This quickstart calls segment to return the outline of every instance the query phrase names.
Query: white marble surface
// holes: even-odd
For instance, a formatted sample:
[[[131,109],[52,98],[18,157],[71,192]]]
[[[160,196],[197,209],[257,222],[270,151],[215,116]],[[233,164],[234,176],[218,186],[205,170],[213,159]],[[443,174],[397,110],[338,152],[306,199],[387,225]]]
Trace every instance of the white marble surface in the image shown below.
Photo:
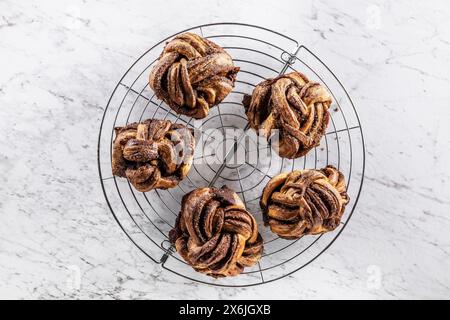
[[[450,294],[450,135],[448,102],[450,98],[450,9],[446,1],[189,1],[108,1],[22,1],[0,0],[0,252],[0,298],[222,298],[298,298],[448,298]],[[107,208],[99,184],[96,158],[99,123],[111,91],[127,67],[143,52],[159,39],[192,25],[219,21],[237,21],[264,25],[287,34],[306,44],[324,57],[347,87],[358,109],[366,138],[367,155],[366,180],[358,208],[347,228],[330,250],[301,271],[288,278],[258,287],[233,289],[213,287],[192,283],[165,272],[146,258],[122,233]]]

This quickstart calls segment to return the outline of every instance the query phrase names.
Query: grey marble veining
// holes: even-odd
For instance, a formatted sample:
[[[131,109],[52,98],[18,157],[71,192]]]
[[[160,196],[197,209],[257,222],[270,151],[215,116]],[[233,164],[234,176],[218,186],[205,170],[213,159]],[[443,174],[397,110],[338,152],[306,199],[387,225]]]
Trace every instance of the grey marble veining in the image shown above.
[[[1,0],[0,5],[0,140],[0,298],[221,298],[301,298],[448,298],[450,291],[450,217],[450,130],[447,123],[450,118],[450,75],[450,29],[448,25],[449,7],[445,1],[436,1],[432,5],[422,1],[210,1],[194,1],[187,7],[180,1],[18,1]],[[97,160],[97,142],[100,119],[112,90],[129,65],[155,42],[182,29],[198,24],[219,21],[235,21],[263,25],[287,34],[305,44],[326,60],[346,86],[359,112],[366,140],[366,179],[357,209],[345,231],[327,252],[307,267],[287,278],[262,286],[247,288],[218,288],[190,282],[165,271],[146,258],[123,234],[107,208],[98,179]]]

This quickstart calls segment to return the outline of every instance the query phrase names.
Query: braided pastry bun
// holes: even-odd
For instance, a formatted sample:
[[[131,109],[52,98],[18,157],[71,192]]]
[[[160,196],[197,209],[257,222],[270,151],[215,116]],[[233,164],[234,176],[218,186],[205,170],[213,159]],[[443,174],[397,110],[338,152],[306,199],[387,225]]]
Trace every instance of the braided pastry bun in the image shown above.
[[[269,140],[274,130],[279,130],[278,152],[281,157],[291,159],[301,157],[314,147],[318,145],[328,125],[329,119],[328,108],[332,102],[332,98],[325,88],[318,83],[310,82],[307,77],[297,71],[271,79],[265,80],[256,86],[251,96],[245,94],[243,102],[250,126],[261,133]]]
[[[319,170],[299,170],[288,173],[282,173],[272,178],[264,188],[260,202],[266,225],[270,225],[271,231],[286,239],[295,239],[310,234],[319,234],[334,230],[339,224],[349,198],[346,192],[346,184],[343,174],[332,166]]]
[[[229,54],[216,44],[193,33],[185,33],[177,36],[167,43],[149,77],[149,84],[159,99],[164,100],[175,112],[199,119],[206,117],[210,108],[218,104],[230,93],[234,86],[235,80],[239,67],[234,67],[232,59]]]
[[[138,191],[145,192],[155,189],[165,189],[175,187],[182,179],[186,177],[192,164],[195,142],[192,131],[181,124],[174,124],[167,120],[148,119],[141,123],[133,123],[123,127],[115,127],[116,136],[113,145],[112,168],[113,175],[127,178],[130,182]]]
[[[238,275],[247,267],[254,265],[260,259],[263,248],[263,242],[258,230],[257,224],[254,218],[246,209],[244,204],[235,192],[225,186],[220,189],[216,188],[199,188],[190,192],[183,197],[181,211],[177,219],[175,228],[170,233],[170,241],[175,244],[177,252],[182,256],[185,261],[197,271],[213,277],[221,277]]]

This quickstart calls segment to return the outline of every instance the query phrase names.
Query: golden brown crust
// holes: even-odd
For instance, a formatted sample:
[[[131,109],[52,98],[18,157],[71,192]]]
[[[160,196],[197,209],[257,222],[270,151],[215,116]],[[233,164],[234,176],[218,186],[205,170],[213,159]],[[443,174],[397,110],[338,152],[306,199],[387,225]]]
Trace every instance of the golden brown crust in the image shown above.
[[[177,36],[167,43],[159,59],[150,74],[149,84],[159,99],[164,100],[175,112],[199,119],[206,117],[210,108],[220,103],[233,89],[238,67],[234,67],[232,59],[221,47],[214,43],[193,33],[185,33]]]
[[[273,232],[286,239],[296,239],[308,234],[319,234],[334,230],[339,224],[349,198],[346,191],[346,184],[343,174],[332,166],[319,170],[298,170],[288,173],[283,173],[274,177],[268,182],[263,191],[260,203],[264,216],[265,223],[269,225]]]
[[[297,158],[303,156],[314,147],[318,145],[328,125],[329,119],[329,107],[332,101],[331,97],[324,87],[317,83],[310,82],[307,77],[297,71],[271,79],[265,80],[256,86],[251,96],[245,95],[243,101],[249,123],[253,129],[260,131],[268,140],[275,129],[279,131],[278,152],[281,157],[288,158]]]
[[[190,265],[197,271],[215,277],[233,276],[241,273],[245,267],[251,266],[258,262],[261,256],[263,248],[263,242],[258,230],[256,220],[246,209],[244,204],[235,192],[224,186],[220,189],[214,188],[199,188],[190,192],[183,197],[181,211],[177,219],[175,228],[170,233],[170,240],[175,246],[177,251],[183,258]]]
[[[192,132],[183,125],[179,124],[174,124],[167,120],[148,119],[141,123],[133,123],[123,127],[119,127],[115,128],[116,135],[113,146],[112,167],[113,175],[127,178],[130,182],[138,191],[145,192],[155,189],[165,189],[175,187],[182,179],[186,177],[192,164],[195,142]]]

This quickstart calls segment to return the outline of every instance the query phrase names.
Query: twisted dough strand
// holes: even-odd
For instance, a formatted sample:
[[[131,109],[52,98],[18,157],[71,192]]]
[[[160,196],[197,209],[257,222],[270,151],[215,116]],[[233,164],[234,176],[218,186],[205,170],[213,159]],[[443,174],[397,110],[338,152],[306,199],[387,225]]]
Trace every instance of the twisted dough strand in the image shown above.
[[[245,206],[235,192],[226,187],[219,188],[202,188],[196,189],[185,195],[182,200],[182,207],[174,229],[170,233],[170,241],[175,244],[177,252],[197,271],[215,277],[233,276],[241,273],[245,267],[254,265],[261,257],[263,246],[263,242],[258,230],[256,220],[245,208]]]
[[[174,110],[178,113],[190,116],[197,119],[204,118],[208,113],[210,108],[221,102],[233,89],[238,67],[234,67],[232,59],[222,48],[209,40],[192,33],[184,33],[176,37],[167,43],[158,61],[150,74],[149,84],[159,98],[163,100]]]
[[[320,170],[298,170],[288,173],[282,173],[272,178],[264,188],[260,202],[266,224],[270,226],[271,230],[282,238],[291,239],[299,238],[308,234],[319,234],[334,230],[339,224],[349,198],[347,194],[344,175],[332,166],[328,166]]]
[[[329,107],[332,102],[330,94],[318,83],[310,82],[306,76],[297,71],[271,79],[265,80],[256,86],[251,96],[245,94],[243,102],[250,125],[254,130],[260,130],[268,140],[274,131],[279,130],[278,152],[281,157],[288,158],[297,158],[303,156],[314,147],[318,145],[328,125],[329,119]]]
[[[186,177],[192,164],[195,141],[191,131],[181,124],[174,124],[167,120],[148,119],[141,123],[135,123],[122,127],[115,128],[116,136],[113,146],[112,169],[113,175],[127,178],[134,187],[139,191],[146,192],[153,189],[165,189],[175,187],[182,179]]]

